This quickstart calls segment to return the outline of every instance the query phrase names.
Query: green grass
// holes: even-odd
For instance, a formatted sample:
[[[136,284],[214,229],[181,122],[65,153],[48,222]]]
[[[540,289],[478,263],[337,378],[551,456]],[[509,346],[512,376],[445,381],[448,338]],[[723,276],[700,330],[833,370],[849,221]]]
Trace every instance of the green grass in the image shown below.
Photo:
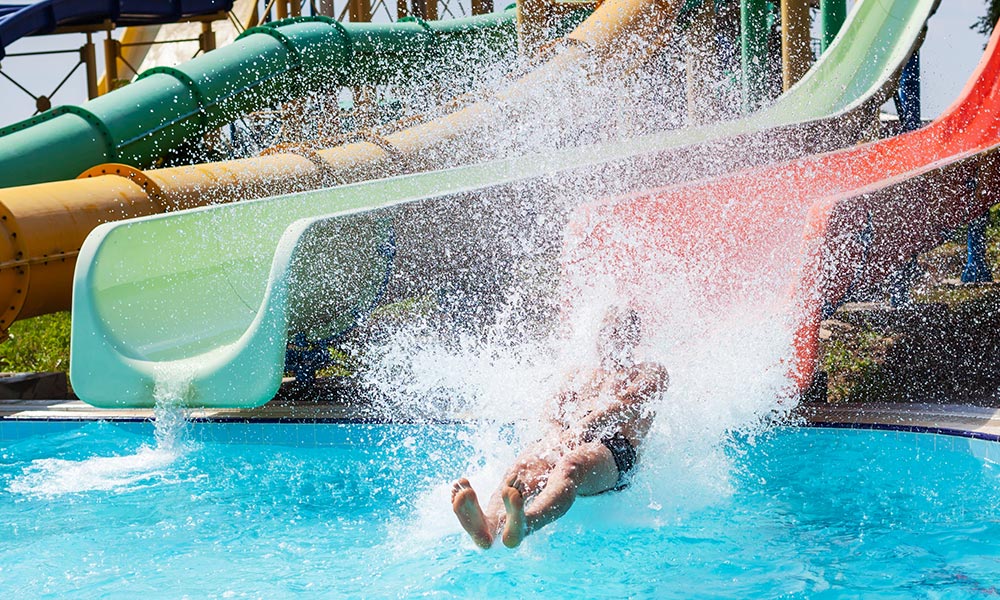
[[[891,337],[886,336],[870,329],[865,328],[856,332],[848,339],[835,339],[827,343],[820,358],[820,368],[828,373],[827,401],[836,402],[849,399],[857,386],[871,379],[878,370],[888,349],[894,341]]]
[[[70,312],[62,312],[53,314],[36,317],[16,322],[9,331],[10,337],[0,345],[0,371],[15,372],[69,371],[70,325]]]

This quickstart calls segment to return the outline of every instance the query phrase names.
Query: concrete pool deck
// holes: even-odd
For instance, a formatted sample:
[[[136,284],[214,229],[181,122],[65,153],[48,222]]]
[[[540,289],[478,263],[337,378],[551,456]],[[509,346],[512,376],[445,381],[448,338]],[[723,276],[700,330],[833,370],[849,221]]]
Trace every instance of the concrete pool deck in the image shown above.
[[[356,419],[360,416],[355,408],[345,404],[322,402],[273,401],[263,406],[253,409],[193,409],[188,414],[189,418],[196,420],[223,421],[305,421],[314,420],[323,421]],[[106,409],[96,408],[78,400],[0,400],[0,420],[38,420],[83,421],[101,420],[118,421],[133,421],[152,420],[153,409]]]
[[[910,403],[844,403],[840,404],[805,404],[798,407],[795,412],[807,425],[925,431],[968,436],[1000,441],[1000,408],[952,404]]]
[[[908,430],[929,430],[945,433],[961,434],[1000,440],[1000,409],[965,405],[896,403],[876,404],[846,404],[802,405],[796,409],[796,414],[806,426],[875,427]],[[298,401],[290,399],[277,399],[261,407],[253,409],[194,409],[188,414],[193,420],[271,422],[334,421],[365,419],[366,415],[355,406],[329,401]],[[77,400],[1,400],[0,405],[0,420],[19,421],[90,421],[97,420],[120,421],[141,421],[153,419],[152,409],[99,409]]]

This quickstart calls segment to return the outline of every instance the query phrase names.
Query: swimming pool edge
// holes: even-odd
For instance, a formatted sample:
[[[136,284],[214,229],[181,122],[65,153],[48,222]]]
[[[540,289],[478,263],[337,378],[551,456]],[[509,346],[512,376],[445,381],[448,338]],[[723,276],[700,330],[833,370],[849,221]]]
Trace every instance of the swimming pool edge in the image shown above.
[[[902,404],[884,403],[846,404],[801,404],[795,410],[790,424],[802,426],[934,433],[1000,442],[1000,409],[957,404]],[[366,414],[358,407],[332,402],[286,402],[270,403],[256,409],[196,409],[187,414],[190,421],[217,423],[339,423],[343,424],[414,423],[419,421],[403,419],[387,419]],[[84,421],[145,422],[153,420],[153,411],[146,409],[98,409],[76,400],[2,400],[0,404],[0,421]],[[454,424],[476,420],[471,417],[433,420],[437,424]]]
[[[808,427],[821,427],[847,429],[862,429],[937,434],[1000,442],[1000,409],[970,405],[954,404],[882,403],[845,403],[829,405],[805,404],[798,406],[794,413],[796,424]]]

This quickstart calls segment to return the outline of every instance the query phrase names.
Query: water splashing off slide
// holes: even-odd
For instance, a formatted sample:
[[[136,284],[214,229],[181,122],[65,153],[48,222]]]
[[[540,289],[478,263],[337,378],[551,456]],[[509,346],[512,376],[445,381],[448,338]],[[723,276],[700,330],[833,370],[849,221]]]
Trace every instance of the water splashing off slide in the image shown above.
[[[8,488],[10,492],[27,496],[50,497],[96,491],[108,491],[117,492],[176,482],[176,475],[168,468],[190,451],[192,445],[187,436],[189,424],[185,416],[185,397],[190,389],[191,378],[188,372],[170,371],[169,364],[157,374],[153,392],[154,410],[154,433],[155,445],[142,444],[133,454],[90,456],[80,460],[45,458],[34,460],[21,475],[13,479]]]
[[[187,365],[193,374],[192,394],[186,401],[193,406],[255,406],[271,398],[280,382],[289,332],[323,338],[348,329],[377,303],[460,287],[475,290],[503,287],[516,267],[514,255],[527,252],[529,259],[544,259],[566,217],[552,197],[564,193],[578,202],[581,197],[624,187],[649,172],[673,173],[657,162],[657,147],[674,148],[686,138],[667,135],[550,153],[275,198],[105,225],[95,230],[82,249],[74,283],[72,377],[76,393],[97,406],[149,406],[157,366],[164,362]],[[854,18],[839,39],[848,44],[861,40],[880,45],[875,68],[857,70],[854,60],[872,47],[861,44],[842,54],[835,48],[828,53],[845,59],[841,65],[821,61],[812,73],[825,73],[843,82],[845,70],[859,75],[861,99],[837,94],[831,104],[849,112],[856,103],[869,104],[907,58],[936,2],[893,3],[886,10],[884,0],[867,0],[855,6],[855,14],[877,15],[878,28]],[[607,50],[607,36],[618,35],[643,19],[673,15],[674,4],[607,3],[577,33]],[[529,79],[579,54],[587,44],[572,46]],[[678,156],[668,154],[667,164],[678,164]],[[812,89],[808,75],[802,89]]]
[[[656,292],[662,281],[682,280],[692,290],[707,318],[720,318],[743,305],[772,306],[769,319],[779,319],[796,332],[794,370],[800,389],[809,385],[816,364],[818,320],[842,302],[847,294],[876,285],[919,253],[939,244],[949,232],[978,216],[998,200],[997,152],[1000,144],[1000,28],[994,34],[976,71],[955,103],[927,128],[878,142],[705,181],[600,201],[580,209],[573,217],[564,259],[568,281],[580,283],[580,274],[603,274],[602,282],[623,294],[633,295],[653,318],[670,324],[670,313],[658,308]]]

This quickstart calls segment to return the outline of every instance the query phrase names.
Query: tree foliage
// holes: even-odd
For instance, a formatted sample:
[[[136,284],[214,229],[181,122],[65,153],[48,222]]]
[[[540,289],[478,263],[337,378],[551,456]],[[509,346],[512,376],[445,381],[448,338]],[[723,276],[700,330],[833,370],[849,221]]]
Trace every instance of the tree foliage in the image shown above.
[[[987,36],[991,35],[995,26],[1000,18],[1000,0],[986,0],[985,2],[987,11],[985,15],[978,18],[974,25],[971,26],[972,29]]]

